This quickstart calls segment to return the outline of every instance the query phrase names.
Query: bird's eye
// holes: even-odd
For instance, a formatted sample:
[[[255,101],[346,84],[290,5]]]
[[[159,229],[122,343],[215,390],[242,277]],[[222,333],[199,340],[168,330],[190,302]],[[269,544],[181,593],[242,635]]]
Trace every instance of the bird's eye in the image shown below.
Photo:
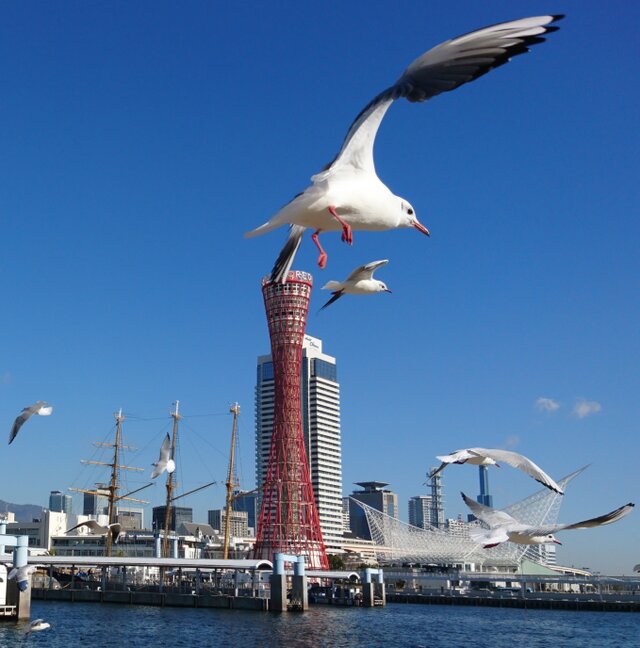
[[[413,215],[414,213],[414,212],[412,208],[408,208],[407,211],[409,215]]]

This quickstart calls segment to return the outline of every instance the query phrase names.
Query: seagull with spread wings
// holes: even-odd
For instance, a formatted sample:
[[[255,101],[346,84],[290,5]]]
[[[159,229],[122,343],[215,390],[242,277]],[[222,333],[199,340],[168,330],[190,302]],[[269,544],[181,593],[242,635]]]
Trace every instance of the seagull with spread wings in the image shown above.
[[[441,43],[412,62],[397,81],[370,101],[354,120],[336,157],[326,168],[311,178],[312,184],[283,207],[267,222],[245,235],[251,237],[266,233],[286,224],[291,225],[287,240],[271,272],[271,281],[284,283],[306,228],[313,229],[312,239],[319,252],[318,265],[324,269],[328,257],[317,237],[324,231],[342,231],[342,240],[351,245],[353,238],[352,230],[386,230],[398,228],[412,228],[429,236],[429,230],[418,221],[414,208],[408,201],[392,193],[376,174],[373,155],[374,142],[380,124],[387,110],[396,99],[405,98],[411,102],[422,102],[467,83],[506,63],[513,57],[528,51],[529,47],[544,41],[543,35],[557,30],[553,23],[564,16],[548,15],[521,19],[489,26]]]
[[[44,401],[38,401],[30,406],[24,408],[15,420],[10,433],[8,443],[11,444],[17,435],[23,424],[33,415],[47,416],[51,415],[53,407]]]
[[[479,503],[461,493],[463,500],[477,519],[486,524],[490,528],[472,527],[469,531],[470,537],[485,548],[490,548],[507,541],[524,545],[544,544],[548,543],[563,544],[556,539],[554,534],[560,531],[596,527],[613,523],[621,519],[630,513],[634,507],[634,503],[629,503],[613,511],[598,517],[571,524],[556,524],[533,526],[521,523],[507,513]]]
[[[373,274],[376,269],[388,263],[388,259],[370,262],[355,269],[344,282],[334,281],[330,281],[323,286],[322,290],[330,290],[334,291],[332,297],[322,306],[321,310],[327,307],[345,294],[354,294],[358,295],[371,294],[382,292],[391,292],[384,282],[372,278]]]
[[[167,433],[161,447],[158,462],[152,463],[153,469],[151,474],[151,478],[154,479],[161,475],[165,470],[170,474],[175,471],[175,462],[170,457],[170,449],[171,441],[169,433]]]
[[[497,449],[475,448],[468,448],[455,451],[448,455],[435,457],[443,463],[429,474],[430,479],[440,472],[450,464],[463,464],[467,463],[475,465],[486,466],[492,465],[500,467],[498,462],[506,463],[524,472],[549,489],[561,495],[565,494],[558,484],[536,464],[525,456],[515,452]]]
[[[90,531],[92,535],[105,535],[110,532],[113,544],[117,543],[122,535],[122,528],[120,523],[112,523],[104,527],[94,520],[88,520],[83,522],[82,522],[66,531],[67,534],[74,530],[82,527],[86,527]]]

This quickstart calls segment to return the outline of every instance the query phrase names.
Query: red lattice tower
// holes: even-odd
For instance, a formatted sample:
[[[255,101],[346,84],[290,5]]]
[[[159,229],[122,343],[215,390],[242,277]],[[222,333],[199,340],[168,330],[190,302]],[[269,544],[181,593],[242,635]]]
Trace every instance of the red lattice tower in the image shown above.
[[[285,284],[271,282],[269,277],[262,280],[262,288],[270,336],[274,376],[274,415],[269,462],[262,494],[262,502],[254,551],[254,558],[272,559],[275,552],[306,556],[307,567],[311,569],[329,569],[311,482],[302,426],[300,377],[303,344],[313,276],[303,271],[290,271]]]

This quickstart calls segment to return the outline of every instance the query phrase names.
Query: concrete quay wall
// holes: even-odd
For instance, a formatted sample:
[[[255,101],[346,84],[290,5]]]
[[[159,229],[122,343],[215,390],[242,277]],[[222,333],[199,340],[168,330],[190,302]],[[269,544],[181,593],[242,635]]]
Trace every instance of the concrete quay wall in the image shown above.
[[[133,605],[149,605],[153,606],[217,608],[243,610],[268,611],[269,607],[269,599],[246,597],[236,597],[224,595],[164,593],[154,592],[79,590],[81,589],[62,589],[58,590],[33,588],[31,597],[35,600],[111,603]]]
[[[387,594],[387,603],[409,603],[443,605],[459,605],[537,609],[556,609],[580,611],[617,611],[640,612],[640,601],[597,600],[591,599],[587,600],[575,598],[541,598],[460,596],[412,594]]]

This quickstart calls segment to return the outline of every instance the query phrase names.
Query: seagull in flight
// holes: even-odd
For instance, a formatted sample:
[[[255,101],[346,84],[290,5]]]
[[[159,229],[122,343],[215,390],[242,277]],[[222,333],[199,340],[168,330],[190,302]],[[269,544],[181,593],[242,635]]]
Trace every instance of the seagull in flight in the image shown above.
[[[15,420],[10,433],[8,443],[11,444],[17,435],[23,424],[34,414],[42,416],[46,416],[51,415],[53,407],[44,401],[38,401],[30,406],[24,408]]]
[[[87,527],[92,535],[105,535],[110,532],[112,541],[114,544],[118,542],[121,536],[125,534],[121,530],[122,528],[120,523],[112,523],[104,527],[94,520],[87,520],[73,527],[65,532],[68,533],[81,527]]]
[[[28,636],[30,633],[42,631],[50,628],[50,624],[42,619],[36,619],[30,623],[29,629],[25,632],[25,636]]]
[[[311,185],[285,205],[269,221],[244,235],[250,237],[266,233],[286,224],[290,225],[288,238],[272,269],[270,280],[284,284],[306,228],[313,229],[312,239],[319,252],[318,263],[320,268],[326,267],[327,255],[317,238],[324,231],[342,231],[342,240],[350,245],[353,241],[353,230],[386,230],[398,228],[413,228],[428,236],[429,231],[417,218],[414,208],[407,200],[393,194],[376,174],[373,155],[374,142],[380,124],[387,110],[396,99],[405,98],[411,102],[422,102],[467,83],[506,63],[513,57],[528,51],[529,47],[544,41],[543,35],[558,30],[553,24],[563,15],[547,15],[521,19],[489,26],[444,42],[428,51],[412,62],[394,84],[381,92],[367,104],[354,120],[335,159],[311,179]]]
[[[151,474],[151,478],[154,479],[160,475],[166,470],[170,474],[175,471],[175,462],[170,457],[170,446],[171,442],[169,433],[167,433],[165,439],[164,439],[160,449],[160,453],[158,461],[152,464],[154,468]]]
[[[630,513],[634,507],[634,503],[629,503],[607,514],[572,524],[557,524],[537,526],[530,526],[519,522],[507,513],[479,503],[471,499],[463,493],[461,493],[463,500],[477,519],[486,524],[489,528],[472,527],[469,531],[470,537],[475,541],[482,544],[484,548],[490,548],[507,541],[523,545],[544,544],[548,543],[563,544],[555,538],[554,533],[565,530],[597,527],[618,521]]]
[[[357,267],[343,282],[335,281],[330,281],[323,286],[322,290],[330,290],[334,291],[332,297],[322,306],[321,310],[327,307],[345,294],[372,294],[380,292],[391,292],[384,282],[372,278],[373,274],[376,269],[388,263],[387,259],[369,262],[368,264]]]
[[[477,448],[469,448],[455,451],[448,455],[435,457],[443,463],[429,474],[430,479],[440,472],[450,464],[462,464],[467,463],[475,465],[500,467],[499,462],[503,462],[521,470],[549,489],[561,495],[565,494],[561,487],[535,463],[523,455],[508,450]]]
[[[7,579],[10,580],[16,579],[18,587],[21,591],[26,591],[29,586],[29,580],[32,574],[38,570],[36,569],[43,567],[43,565],[26,565],[19,567],[13,567],[7,575]]]

